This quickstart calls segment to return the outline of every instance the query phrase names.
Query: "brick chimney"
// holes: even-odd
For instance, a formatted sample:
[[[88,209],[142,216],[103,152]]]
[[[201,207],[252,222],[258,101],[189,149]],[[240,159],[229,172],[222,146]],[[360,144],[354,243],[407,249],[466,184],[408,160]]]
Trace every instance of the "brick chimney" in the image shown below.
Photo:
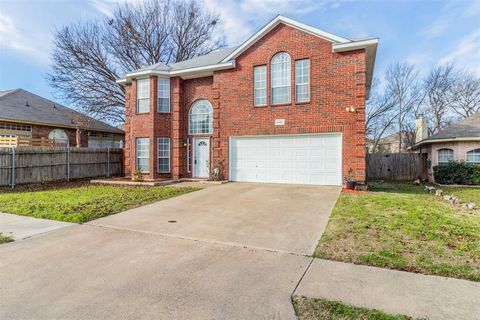
[[[415,122],[416,134],[415,139],[415,143],[417,143],[428,137],[428,129],[426,119],[422,116],[424,115],[420,115],[416,120]]]

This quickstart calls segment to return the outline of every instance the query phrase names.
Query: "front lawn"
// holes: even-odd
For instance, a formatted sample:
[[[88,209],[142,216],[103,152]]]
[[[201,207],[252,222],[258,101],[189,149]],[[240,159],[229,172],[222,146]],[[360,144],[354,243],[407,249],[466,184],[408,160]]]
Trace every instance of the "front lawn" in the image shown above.
[[[69,222],[82,223],[146,204],[180,195],[197,190],[199,188],[183,187],[146,187],[114,186],[82,184],[78,185],[74,184],[71,186],[60,185],[58,189],[50,187],[45,190],[29,189],[22,188],[17,191],[8,191],[0,193],[0,212],[8,213]]]
[[[380,311],[348,306],[339,302],[324,300],[326,299],[308,299],[304,297],[294,297],[293,302],[295,311],[299,320],[412,320],[412,318],[404,315],[391,315]]]
[[[326,229],[315,251],[315,257],[421,273],[480,281],[480,210],[467,210],[449,203],[442,198],[424,192],[424,186],[415,186],[404,183],[372,183],[372,189],[366,194],[360,195],[348,193],[341,194],[333,211]],[[453,194],[464,201],[474,201],[480,205],[480,189],[454,188],[442,188],[447,194]]]

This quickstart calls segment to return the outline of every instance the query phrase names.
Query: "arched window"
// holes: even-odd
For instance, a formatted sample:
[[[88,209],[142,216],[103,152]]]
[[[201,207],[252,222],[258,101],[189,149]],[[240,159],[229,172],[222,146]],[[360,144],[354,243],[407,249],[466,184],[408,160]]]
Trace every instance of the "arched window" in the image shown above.
[[[282,104],[291,102],[291,59],[289,55],[285,52],[281,52],[273,56],[271,60],[271,104]]]
[[[49,139],[54,141],[55,146],[67,146],[69,141],[68,136],[64,130],[60,129],[54,129],[49,133],[48,137]]]
[[[212,133],[212,107],[209,101],[205,100],[199,100],[194,103],[190,109],[189,116],[189,134],[208,134]]]
[[[467,153],[467,160],[465,160],[469,163],[478,164],[480,164],[480,148],[472,150],[468,152]]]
[[[441,165],[447,164],[449,161],[453,161],[454,159],[454,153],[452,149],[442,148],[444,149],[440,149],[436,152],[438,152],[438,164]]]

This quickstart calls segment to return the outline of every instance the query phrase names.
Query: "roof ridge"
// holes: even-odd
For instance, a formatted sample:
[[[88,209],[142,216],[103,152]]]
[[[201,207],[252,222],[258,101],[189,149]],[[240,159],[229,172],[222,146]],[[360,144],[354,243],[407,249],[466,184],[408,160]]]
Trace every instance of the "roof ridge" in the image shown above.
[[[6,94],[0,96],[0,99],[10,95],[17,92],[21,90],[24,90],[20,88],[15,88],[17,89],[3,90],[1,91],[6,92],[8,93],[4,93]]]

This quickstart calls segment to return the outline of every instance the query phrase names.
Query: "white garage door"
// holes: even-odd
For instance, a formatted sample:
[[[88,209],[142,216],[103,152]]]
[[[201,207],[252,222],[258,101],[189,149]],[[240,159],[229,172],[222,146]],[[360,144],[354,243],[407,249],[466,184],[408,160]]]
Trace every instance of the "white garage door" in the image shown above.
[[[342,144],[341,133],[333,134],[295,135],[271,136],[243,137],[231,137],[230,142],[230,181],[236,181],[305,184],[328,185],[341,185],[342,151]]]

